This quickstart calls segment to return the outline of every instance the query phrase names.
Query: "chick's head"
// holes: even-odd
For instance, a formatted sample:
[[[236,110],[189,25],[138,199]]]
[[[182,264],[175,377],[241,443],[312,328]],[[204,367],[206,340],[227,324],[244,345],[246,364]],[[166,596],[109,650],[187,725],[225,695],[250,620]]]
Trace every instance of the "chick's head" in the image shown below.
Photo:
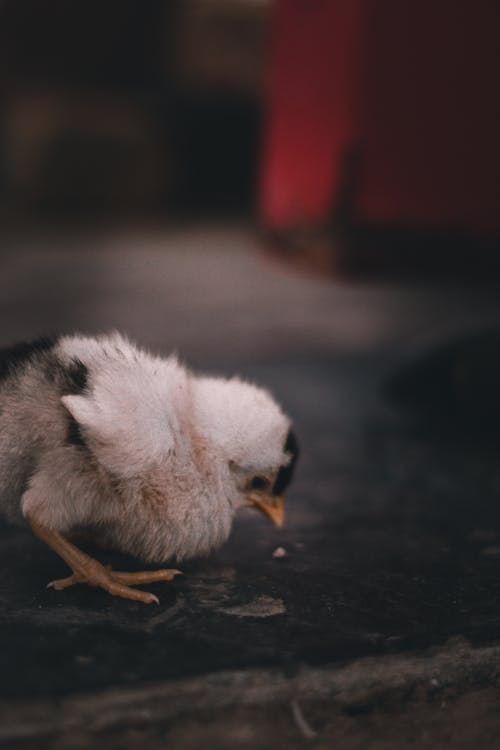
[[[213,378],[199,378],[197,389],[197,412],[204,433],[209,435],[219,454],[228,465],[231,488],[231,503],[234,509],[250,506],[262,512],[277,526],[281,526],[284,519],[284,492],[290,482],[298,456],[298,444],[291,426],[291,422],[267,390],[235,378],[228,380]]]

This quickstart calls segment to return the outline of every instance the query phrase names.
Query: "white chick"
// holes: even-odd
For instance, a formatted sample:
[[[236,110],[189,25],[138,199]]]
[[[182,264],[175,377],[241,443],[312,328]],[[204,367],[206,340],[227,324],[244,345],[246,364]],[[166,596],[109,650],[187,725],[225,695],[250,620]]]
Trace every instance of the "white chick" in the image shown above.
[[[122,336],[116,333],[97,337],[67,336],[22,344],[0,352],[0,509],[11,522],[28,522],[36,535],[58,553],[72,569],[72,575],[48,584],[58,590],[79,582],[100,587],[112,594],[148,603],[159,601],[153,594],[131,587],[138,584],[171,579],[180,571],[172,569],[131,573],[112,571],[78,549],[71,540],[83,528],[94,540],[147,561],[181,560],[208,553],[222,544],[229,535],[234,515],[240,508],[251,505],[280,526],[284,517],[283,493],[290,480],[299,450],[289,420],[268,392],[242,380],[195,376],[173,356],[163,359],[139,349]]]

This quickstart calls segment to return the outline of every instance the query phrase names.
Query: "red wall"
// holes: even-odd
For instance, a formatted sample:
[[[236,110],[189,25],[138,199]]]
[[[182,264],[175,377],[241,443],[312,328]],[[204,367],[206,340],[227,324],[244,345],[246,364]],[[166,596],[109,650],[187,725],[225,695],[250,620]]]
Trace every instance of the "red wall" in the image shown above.
[[[270,39],[260,194],[261,216],[271,226],[328,221],[337,211],[353,220],[498,231],[500,220],[500,1],[482,0],[276,0]]]

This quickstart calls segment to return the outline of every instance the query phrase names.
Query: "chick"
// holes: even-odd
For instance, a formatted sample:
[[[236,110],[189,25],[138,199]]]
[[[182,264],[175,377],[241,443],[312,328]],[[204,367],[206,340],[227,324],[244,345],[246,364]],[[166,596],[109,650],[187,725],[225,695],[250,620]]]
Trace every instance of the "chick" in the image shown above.
[[[111,594],[147,603],[159,601],[154,595],[131,586],[162,580],[170,581],[180,571],[172,569],[132,573],[113,571],[81,551],[73,542],[75,533],[85,529],[95,541],[148,562],[185,559],[209,553],[227,540],[236,511],[251,505],[280,527],[284,517],[283,493],[290,481],[299,452],[290,421],[267,391],[236,378],[226,379],[193,375],[173,354],[165,359],[148,354],[117,333],[96,337],[68,336],[22,344],[0,352],[0,511],[13,523],[29,523],[34,533],[65,560],[73,574],[48,585],[59,590],[80,582],[103,588]]]

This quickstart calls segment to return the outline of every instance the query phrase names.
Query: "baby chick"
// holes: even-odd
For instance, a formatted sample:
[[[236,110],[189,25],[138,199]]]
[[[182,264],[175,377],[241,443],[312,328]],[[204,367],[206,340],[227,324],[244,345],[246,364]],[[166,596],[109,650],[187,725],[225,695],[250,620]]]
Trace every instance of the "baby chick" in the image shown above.
[[[0,509],[11,522],[28,522],[34,533],[60,555],[72,570],[72,575],[48,584],[60,590],[79,582],[102,588],[111,594],[148,603],[158,601],[154,595],[131,586],[161,580],[171,580],[179,571],[172,569],[132,573],[113,571],[81,551],[73,542],[75,533],[85,529],[95,541],[147,561],[180,560],[209,553],[227,540],[236,511],[251,505],[280,527],[284,517],[283,493],[291,478],[298,452],[290,421],[267,391],[236,378],[226,379],[194,375],[173,356],[163,359],[139,349],[118,333],[96,337],[68,336],[22,344],[0,351]]]

